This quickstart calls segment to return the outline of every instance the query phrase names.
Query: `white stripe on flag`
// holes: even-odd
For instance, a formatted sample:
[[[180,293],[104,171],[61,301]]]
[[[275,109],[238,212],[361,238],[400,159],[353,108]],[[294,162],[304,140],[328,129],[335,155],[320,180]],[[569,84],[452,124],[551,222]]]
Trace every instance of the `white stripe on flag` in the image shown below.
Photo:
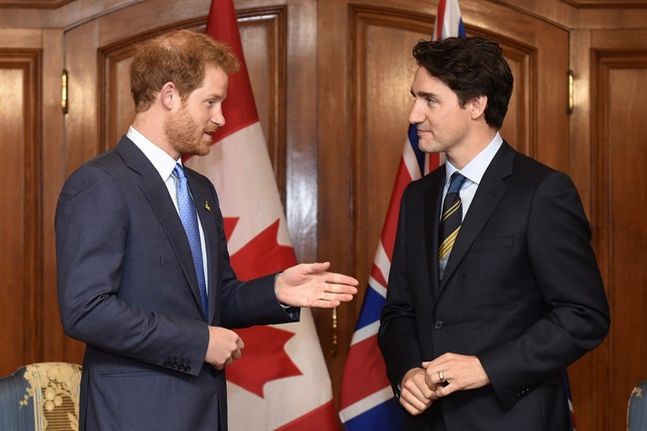
[[[421,174],[419,164],[411,144],[407,139],[403,151],[403,159],[412,180],[421,178]]]
[[[376,252],[374,263],[380,271],[384,277],[384,279],[388,282],[389,275],[391,263],[382,244],[380,239]],[[386,297],[386,292],[381,296]]]
[[[380,404],[393,398],[393,392],[390,386],[388,386],[362,399],[340,411],[339,415],[343,422],[346,422]]]
[[[378,320],[374,322],[355,331],[352,338],[351,342],[351,346],[364,340],[372,336],[377,334],[379,327],[381,321]]]
[[[460,9],[457,1],[448,1],[446,6],[443,23],[442,32],[442,39],[445,39],[449,37],[455,37],[459,36],[458,31],[459,27],[459,23],[462,18]]]
[[[369,283],[368,281],[369,288],[371,288],[377,293],[384,298],[386,298],[386,287],[384,286],[376,280],[371,276],[370,278],[369,276]]]

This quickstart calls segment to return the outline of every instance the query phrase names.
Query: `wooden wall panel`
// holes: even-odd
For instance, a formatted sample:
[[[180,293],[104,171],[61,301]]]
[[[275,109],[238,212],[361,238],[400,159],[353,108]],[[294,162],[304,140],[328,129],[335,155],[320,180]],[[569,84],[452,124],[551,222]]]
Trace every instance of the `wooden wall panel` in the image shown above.
[[[65,33],[66,54],[65,59],[65,67],[69,73],[68,86],[68,111],[65,117],[65,174],[66,178],[84,162],[99,154],[103,150],[97,123],[101,107],[97,102],[99,97],[97,81],[97,53],[95,48],[98,44],[100,25],[96,20],[91,20],[83,25]]]
[[[367,282],[384,222],[407,134],[409,113],[413,100],[410,93],[412,79],[417,66],[411,54],[412,47],[421,39],[428,39],[432,29],[430,17],[365,6],[351,6],[350,26],[352,51],[350,69],[352,78],[351,85],[354,97],[351,121],[353,158],[351,168],[354,175],[351,194],[353,213],[353,264],[352,273],[358,276],[364,287]],[[363,300],[363,288],[354,305],[358,316]]]
[[[286,37],[287,11],[285,7],[254,9],[242,11],[238,16],[242,44],[257,109],[275,174],[282,202],[285,206],[286,170],[286,84],[285,80],[286,74],[287,41]]]
[[[42,292],[42,313],[39,318],[40,325],[42,329],[42,356],[37,360],[63,361],[68,358],[68,347],[75,351],[79,348],[78,343],[74,342],[64,334],[59,315],[57,296],[54,218],[57,201],[65,177],[64,124],[64,116],[61,106],[61,72],[63,68],[63,31],[59,29],[44,29],[42,36],[43,81],[42,96],[42,133],[43,139],[42,150],[42,241],[40,245],[43,255],[43,276],[40,288]]]
[[[622,61],[609,64],[608,122],[609,130],[606,189],[608,193],[606,201],[609,211],[609,270],[607,287],[613,316],[623,316],[615,320],[610,333],[611,361],[610,373],[612,377],[611,393],[628,395],[637,383],[647,378],[647,348],[644,331],[647,326],[647,267],[644,260],[647,241],[647,231],[644,227],[644,218],[647,213],[647,174],[645,168],[647,161],[647,131],[643,125],[646,116],[642,113],[642,101],[647,100],[647,50],[639,55],[632,55]],[[612,429],[625,425],[622,420],[626,407],[622,397],[618,397],[611,403]]]
[[[607,399],[608,429],[620,429],[625,425],[626,401],[634,385],[646,378],[647,348],[643,331],[647,326],[647,270],[644,263],[644,249],[647,242],[647,231],[644,227],[644,216],[647,212],[647,175],[644,170],[647,159],[647,132],[643,126],[642,102],[647,96],[647,47],[641,52],[596,52],[594,58],[597,110],[593,124],[597,125],[593,162],[596,188],[594,194],[599,235],[600,262],[604,273],[613,322],[605,347],[608,380],[604,382],[608,393],[618,395]]]
[[[514,79],[513,91],[504,123],[500,132],[506,141],[517,150],[532,157],[536,157],[536,137],[535,123],[533,119],[536,111],[535,82],[537,70],[535,50],[530,47],[507,46],[500,42],[506,58],[510,66]]]
[[[353,271],[354,232],[352,228],[353,215],[350,206],[350,189],[352,174],[352,148],[350,144],[351,119],[348,111],[349,103],[348,69],[350,50],[348,43],[350,36],[348,26],[349,20],[347,3],[341,2],[317,2],[317,28],[329,30],[317,32],[317,67],[318,83],[316,88],[318,121],[317,143],[318,203],[316,232],[317,238],[317,254],[320,259],[331,260],[336,271],[356,275]],[[339,386],[344,364],[355,322],[359,298],[354,303],[341,305],[335,312],[337,327],[333,330],[332,325],[318,326],[320,340],[332,380],[335,398],[338,403]],[[319,312],[320,321],[328,320],[325,312]],[[360,292],[365,288],[360,286]]]
[[[640,102],[644,87],[647,49],[647,28],[628,30],[578,30],[572,32],[571,61],[575,76],[575,108],[571,122],[571,170],[582,195],[585,209],[590,219],[593,232],[593,242],[611,307],[611,331],[600,347],[570,367],[569,372],[571,378],[578,428],[596,430],[625,429],[626,406],[632,386],[645,378],[645,366],[647,359],[644,348],[645,320],[639,321],[645,310],[645,271],[636,260],[641,258],[636,246],[644,247],[646,230],[640,218],[645,212],[646,179],[641,167],[647,160]]]
[[[4,203],[3,209],[0,213],[0,248],[2,255],[0,262],[0,313],[3,317],[3,329],[0,333],[0,345],[4,346],[2,362],[0,362],[0,375],[13,371],[26,361],[32,361],[41,356],[41,328],[38,324],[42,303],[40,284],[42,275],[41,268],[42,260],[40,219],[41,215],[41,137],[39,131],[41,120],[40,108],[41,100],[41,50],[0,49],[0,116],[2,123],[0,130],[0,171],[5,182],[0,191],[0,201]]]
[[[569,34],[566,29],[537,15],[524,13],[517,5],[506,6],[504,1],[486,2],[475,0],[461,0],[461,6],[464,22],[473,29],[468,34],[481,36],[497,41],[502,47],[515,77],[515,88],[507,116],[501,134],[519,150],[557,169],[568,172],[570,158],[568,132],[569,119],[567,113],[567,71],[569,67]],[[516,99],[519,95],[523,97],[524,103],[520,103]]]

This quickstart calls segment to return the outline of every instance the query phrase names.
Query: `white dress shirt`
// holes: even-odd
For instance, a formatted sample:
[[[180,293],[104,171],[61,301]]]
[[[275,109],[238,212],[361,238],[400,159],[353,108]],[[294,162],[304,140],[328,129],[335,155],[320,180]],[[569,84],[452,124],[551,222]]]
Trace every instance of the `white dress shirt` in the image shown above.
[[[503,141],[498,131],[495,136],[489,144],[462,169],[460,171],[448,161],[446,163],[446,178],[443,190],[443,203],[448,189],[451,176],[454,172],[459,171],[466,179],[461,188],[459,194],[461,199],[462,213],[463,221],[469,208],[484,174],[495,155],[502,145]]]

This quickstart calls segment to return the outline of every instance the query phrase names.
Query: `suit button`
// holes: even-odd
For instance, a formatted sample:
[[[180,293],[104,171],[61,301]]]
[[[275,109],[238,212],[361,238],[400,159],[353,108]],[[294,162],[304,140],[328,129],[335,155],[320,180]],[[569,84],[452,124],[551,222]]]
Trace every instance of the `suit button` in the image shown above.
[[[437,320],[436,322],[435,320],[434,327],[437,330],[443,329],[441,328],[444,326],[444,322],[441,320]]]

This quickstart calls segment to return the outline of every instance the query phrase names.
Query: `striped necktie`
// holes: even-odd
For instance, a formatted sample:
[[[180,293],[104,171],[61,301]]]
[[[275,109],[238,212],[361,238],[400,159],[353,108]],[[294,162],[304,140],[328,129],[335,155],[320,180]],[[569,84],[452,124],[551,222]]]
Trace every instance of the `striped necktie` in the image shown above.
[[[182,224],[186,233],[191,252],[200,293],[203,314],[207,318],[207,295],[200,235],[198,224],[197,211],[190,193],[186,176],[183,167],[179,163],[175,165],[174,173],[177,179],[177,197],[179,213]]]
[[[443,211],[439,226],[440,230],[439,264],[440,278],[442,278],[449,256],[461,226],[462,220],[462,206],[459,192],[466,178],[458,172],[454,172],[451,177],[449,187],[443,203]]]

